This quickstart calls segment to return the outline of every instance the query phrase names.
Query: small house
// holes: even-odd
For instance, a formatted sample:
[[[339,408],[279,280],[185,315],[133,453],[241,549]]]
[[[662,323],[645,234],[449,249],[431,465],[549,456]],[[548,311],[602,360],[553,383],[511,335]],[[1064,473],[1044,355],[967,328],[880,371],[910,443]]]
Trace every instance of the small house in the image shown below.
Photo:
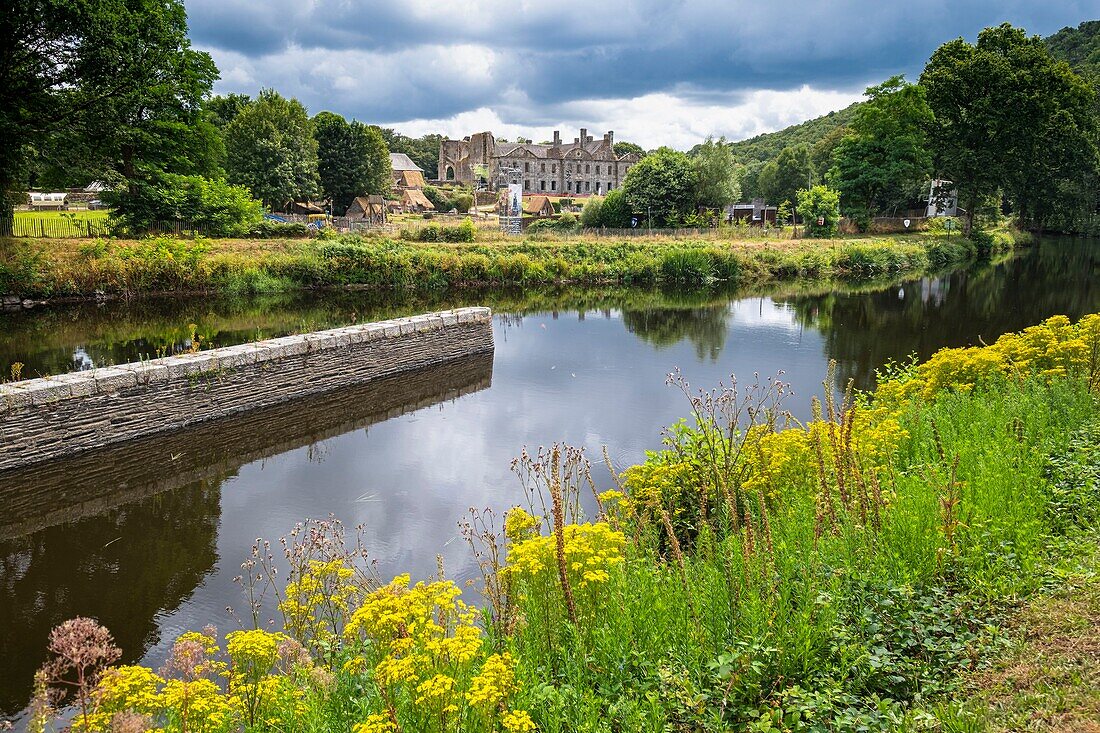
[[[293,201],[287,202],[284,213],[306,216],[310,215],[325,214],[326,212],[321,203],[310,201]]]
[[[424,171],[411,160],[406,153],[390,153],[390,160],[393,177],[394,188],[401,189],[411,188],[416,189],[422,189],[425,185]]]
[[[728,223],[742,223],[756,226],[775,225],[777,218],[777,207],[768,205],[760,197],[749,203],[739,203],[728,205],[723,209]]]
[[[538,195],[535,196],[525,197],[523,201],[523,214],[527,216],[533,216],[539,218],[547,218],[555,215],[555,211],[553,205],[548,196]]]
[[[384,224],[386,217],[386,203],[381,195],[368,195],[354,198],[345,215],[349,222],[358,222],[372,224]]]

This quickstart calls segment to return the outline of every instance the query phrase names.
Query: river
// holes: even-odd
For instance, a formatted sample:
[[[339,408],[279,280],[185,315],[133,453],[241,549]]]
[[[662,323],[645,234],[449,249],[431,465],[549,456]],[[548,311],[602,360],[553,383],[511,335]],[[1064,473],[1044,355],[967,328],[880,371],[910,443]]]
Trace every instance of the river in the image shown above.
[[[273,296],[170,298],[54,306],[0,314],[0,375],[19,362],[23,378],[134,360],[189,349],[194,335],[202,348],[457,305],[484,304],[494,307],[495,355],[462,362],[103,453],[0,474],[0,591],[0,715],[20,720],[51,627],[75,615],[95,616],[113,632],[128,661],[159,666],[176,635],[214,622],[223,633],[238,626],[228,607],[244,612],[244,595],[234,580],[256,537],[276,539],[305,518],[339,517],[350,527],[362,523],[368,549],[383,579],[404,571],[421,578],[435,572],[438,553],[452,578],[468,579],[477,572],[456,524],[470,506],[504,509],[524,499],[509,464],[523,447],[561,441],[584,446],[595,460],[605,445],[620,469],[660,446],[661,428],[687,414],[684,396],[664,384],[667,372],[679,367],[693,386],[710,387],[736,373],[742,383],[781,374],[794,393],[785,406],[804,419],[832,358],[838,363],[834,390],[852,379],[861,389],[873,386],[875,369],[914,353],[923,359],[942,347],[975,344],[1061,313],[1073,318],[1100,310],[1100,240],[1051,239],[996,263],[980,263],[935,276],[857,285],[785,284],[754,293],[718,286],[688,290],[551,289],[405,297],[363,291],[315,292]],[[610,482],[597,467],[596,478],[606,487]]]

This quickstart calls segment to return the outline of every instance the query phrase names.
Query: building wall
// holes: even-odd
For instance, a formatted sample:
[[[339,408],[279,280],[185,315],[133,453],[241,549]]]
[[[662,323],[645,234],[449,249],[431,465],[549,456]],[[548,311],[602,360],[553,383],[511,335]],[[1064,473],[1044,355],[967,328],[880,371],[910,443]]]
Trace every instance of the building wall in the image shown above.
[[[72,454],[265,407],[477,353],[493,351],[491,314],[488,308],[467,308],[282,338],[113,367],[0,385],[0,416],[5,436],[0,443],[0,470]]]

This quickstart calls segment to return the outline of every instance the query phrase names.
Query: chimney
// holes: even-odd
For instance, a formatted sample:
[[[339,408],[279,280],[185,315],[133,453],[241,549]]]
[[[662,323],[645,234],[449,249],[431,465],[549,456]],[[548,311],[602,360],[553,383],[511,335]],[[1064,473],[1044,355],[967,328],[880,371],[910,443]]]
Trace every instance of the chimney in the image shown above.
[[[604,135],[604,139],[608,147],[613,149],[614,143],[614,135],[613,131],[609,131]]]
[[[587,132],[587,128],[580,128],[580,143],[584,144],[588,142]]]
[[[560,146],[561,142],[560,135],[560,131],[554,129],[553,134],[553,144],[555,147]]]

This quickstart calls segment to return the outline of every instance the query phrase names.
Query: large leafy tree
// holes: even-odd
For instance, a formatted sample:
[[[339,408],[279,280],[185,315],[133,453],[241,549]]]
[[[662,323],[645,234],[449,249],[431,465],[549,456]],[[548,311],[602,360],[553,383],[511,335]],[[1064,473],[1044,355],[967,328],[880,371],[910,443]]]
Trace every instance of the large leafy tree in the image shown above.
[[[320,191],[318,172],[317,142],[313,135],[313,126],[304,106],[295,99],[286,99],[273,90],[266,89],[261,91],[257,99],[242,110],[225,129],[226,173],[230,183],[247,186],[256,197],[272,208],[279,208],[292,201],[316,197]]]
[[[1005,24],[983,30],[974,45],[958,38],[936,49],[920,78],[935,118],[930,137],[939,173],[954,183],[965,211],[967,232],[973,225],[974,214],[983,201],[1003,190],[1021,222],[1043,226],[1059,207],[1085,204],[1074,200],[1079,189],[1071,185],[1076,179],[1093,175],[1097,166],[1097,122],[1094,91],[1064,63],[1052,58],[1040,38],[1027,36],[1024,30]]]
[[[924,88],[906,83],[903,77],[895,76],[879,85],[866,89],[867,103],[858,108],[848,130],[834,152],[834,165],[829,175],[831,184],[840,191],[842,212],[865,227],[870,218],[912,198],[931,173],[932,161],[926,142],[925,130],[934,119],[926,101]]]
[[[694,211],[695,195],[695,174],[691,159],[684,153],[663,146],[647,156],[629,169],[622,187],[624,198],[635,214],[652,218],[653,223],[659,226],[674,226]]]
[[[768,202],[777,204],[786,201],[795,202],[798,190],[808,188],[812,183],[814,176],[814,170],[811,159],[811,151],[808,145],[801,144],[784,148],[775,160],[768,163],[761,169],[756,184],[757,190]]]
[[[201,170],[216,152],[216,137],[200,124],[199,102],[218,75],[209,55],[190,49],[184,6],[179,0],[10,0],[0,14],[0,191],[7,191],[24,183],[31,170],[49,168],[52,162],[63,162],[73,176],[94,174],[104,178],[115,172],[123,185],[167,169]],[[0,219],[10,217],[10,201],[0,205]]]
[[[389,154],[380,130],[355,121],[349,122],[337,114],[325,111],[313,117],[314,135],[317,141],[318,169],[321,189],[324,196],[332,201],[333,212],[343,213],[357,195],[386,193],[392,185]]]
[[[380,128],[380,132],[389,151],[396,153],[404,153],[423,170],[427,179],[438,179],[438,162],[441,145],[444,138],[441,134],[427,134],[419,138],[412,138],[397,132],[390,128]]]
[[[731,151],[724,138],[718,140],[708,137],[703,144],[696,147],[692,156],[695,178],[696,204],[710,208],[720,208],[735,202],[740,196],[740,190],[738,170]]]

